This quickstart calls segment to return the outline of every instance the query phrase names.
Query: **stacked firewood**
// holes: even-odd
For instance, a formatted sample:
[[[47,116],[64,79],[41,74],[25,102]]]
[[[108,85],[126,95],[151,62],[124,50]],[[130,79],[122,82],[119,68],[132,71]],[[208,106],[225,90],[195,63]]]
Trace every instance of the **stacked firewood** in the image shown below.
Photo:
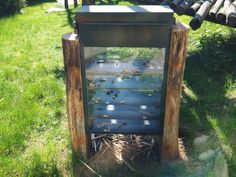
[[[179,15],[188,15],[193,16],[192,20],[190,21],[190,25],[193,30],[195,30],[199,28],[205,19],[206,20],[211,21],[217,23],[225,25],[232,27],[236,27],[236,0],[165,0],[160,4],[164,5],[168,5]]]
[[[203,22],[205,20],[224,25],[236,28],[236,0],[127,0],[136,4],[147,5],[168,5],[179,15],[186,15],[193,16],[193,18],[190,22],[190,25],[193,30],[195,30],[199,28]],[[95,4],[95,0],[82,0],[82,1],[84,5],[89,4]]]
[[[193,18],[190,22],[190,25],[193,30],[195,30],[199,28],[203,22],[205,20],[236,28],[236,0],[162,0],[164,1],[156,0],[129,0],[131,1],[139,4],[146,5],[144,4],[157,5],[155,4],[164,5],[168,5],[179,15],[186,15],[193,16]]]

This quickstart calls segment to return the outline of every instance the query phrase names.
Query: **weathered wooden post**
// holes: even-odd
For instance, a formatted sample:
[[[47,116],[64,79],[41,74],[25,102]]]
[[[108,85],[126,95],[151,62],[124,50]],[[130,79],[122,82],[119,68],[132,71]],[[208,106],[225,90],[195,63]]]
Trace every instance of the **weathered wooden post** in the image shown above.
[[[179,121],[179,117],[180,99],[182,87],[182,83],[184,72],[186,55],[187,47],[188,34],[189,28],[181,23],[177,23],[177,24],[173,26],[171,34],[170,48],[168,66],[167,82],[166,95],[165,109],[164,124],[163,134],[162,149],[162,160],[175,160],[178,156],[178,141]]]
[[[69,128],[73,148],[74,152],[80,153],[85,157],[87,157],[89,148],[89,136],[86,132],[86,123],[84,114],[83,95],[83,89],[81,71],[80,48],[79,49],[80,43],[79,38],[77,34],[71,33],[63,35],[62,40],[64,59],[65,70],[66,80],[66,85],[67,107],[67,112]]]

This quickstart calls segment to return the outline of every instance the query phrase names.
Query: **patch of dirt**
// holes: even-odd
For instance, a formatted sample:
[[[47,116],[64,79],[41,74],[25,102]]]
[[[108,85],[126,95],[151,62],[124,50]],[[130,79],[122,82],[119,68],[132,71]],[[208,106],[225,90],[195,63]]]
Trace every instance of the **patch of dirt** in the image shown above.
[[[199,155],[207,149],[215,147],[215,155],[219,150],[218,145],[213,137],[200,148],[195,148],[191,145],[189,148],[182,137],[179,140],[179,159],[172,162],[166,162],[160,163],[160,144],[161,138],[157,136],[122,135],[93,135],[92,138],[91,158],[87,161],[78,160],[80,161],[75,168],[76,172],[75,176],[88,177],[92,177],[96,176],[101,177],[154,177],[158,176],[163,177],[167,176],[196,177],[207,177],[210,171],[213,173],[213,167],[215,163],[215,157],[210,157],[204,160],[199,160]]]
[[[103,173],[100,175],[104,175],[117,172],[118,177],[120,173],[118,172],[132,171],[136,171],[135,167],[139,166],[146,162],[151,161],[159,161],[159,154],[160,136],[149,136],[127,135],[97,135],[92,142],[92,157],[84,164],[85,162],[80,163],[77,169],[78,176],[91,177],[95,175],[95,173]],[[99,136],[100,138],[95,139]]]

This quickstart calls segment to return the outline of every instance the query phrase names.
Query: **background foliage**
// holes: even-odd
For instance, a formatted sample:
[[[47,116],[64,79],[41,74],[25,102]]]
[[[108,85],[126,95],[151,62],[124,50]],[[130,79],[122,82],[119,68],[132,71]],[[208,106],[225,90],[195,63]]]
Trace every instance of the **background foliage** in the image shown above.
[[[12,14],[19,13],[21,9],[25,7],[27,4],[27,0],[0,0],[0,15],[7,14]]]

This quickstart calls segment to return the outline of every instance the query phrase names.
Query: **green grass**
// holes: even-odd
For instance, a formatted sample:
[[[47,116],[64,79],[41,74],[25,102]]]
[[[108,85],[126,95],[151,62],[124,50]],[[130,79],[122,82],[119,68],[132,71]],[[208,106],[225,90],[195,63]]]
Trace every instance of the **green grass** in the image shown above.
[[[61,35],[72,30],[71,26],[73,19],[70,13],[63,12],[48,14],[44,13],[48,8],[56,5],[49,1],[48,3],[37,3],[25,9],[25,14],[17,15],[0,19],[0,176],[73,176],[72,157],[65,110],[65,90],[63,76],[63,63],[61,43]],[[185,85],[180,113],[181,127],[186,129],[185,135],[187,144],[191,144],[193,138],[202,133],[214,133],[226,155],[229,165],[230,177],[236,176],[236,126],[236,51],[231,48],[233,42],[235,47],[235,30],[225,27],[205,22],[199,30],[190,32],[187,61],[184,81]],[[188,23],[189,17],[177,17],[182,21]]]
[[[0,176],[50,176],[67,173],[70,166],[70,146],[67,129],[65,113],[65,91],[63,79],[60,74],[63,70],[63,62],[61,44],[61,34],[72,31],[69,25],[66,12],[47,14],[45,12],[48,8],[55,5],[55,3],[43,3],[25,9],[25,14],[0,19],[0,118]]]
[[[208,134],[212,133],[215,134],[228,160],[230,177],[236,176],[236,145],[235,141],[236,135],[236,67],[236,51],[234,50],[236,43],[236,30],[231,28],[225,27],[211,23],[205,22],[199,30],[195,31],[190,31],[189,47],[186,65],[185,76],[184,78],[185,88],[183,92],[183,98],[181,104],[180,119],[182,127],[186,128],[188,141],[191,143],[193,138],[202,133]],[[190,18],[186,17],[182,17],[180,20],[188,22]]]

